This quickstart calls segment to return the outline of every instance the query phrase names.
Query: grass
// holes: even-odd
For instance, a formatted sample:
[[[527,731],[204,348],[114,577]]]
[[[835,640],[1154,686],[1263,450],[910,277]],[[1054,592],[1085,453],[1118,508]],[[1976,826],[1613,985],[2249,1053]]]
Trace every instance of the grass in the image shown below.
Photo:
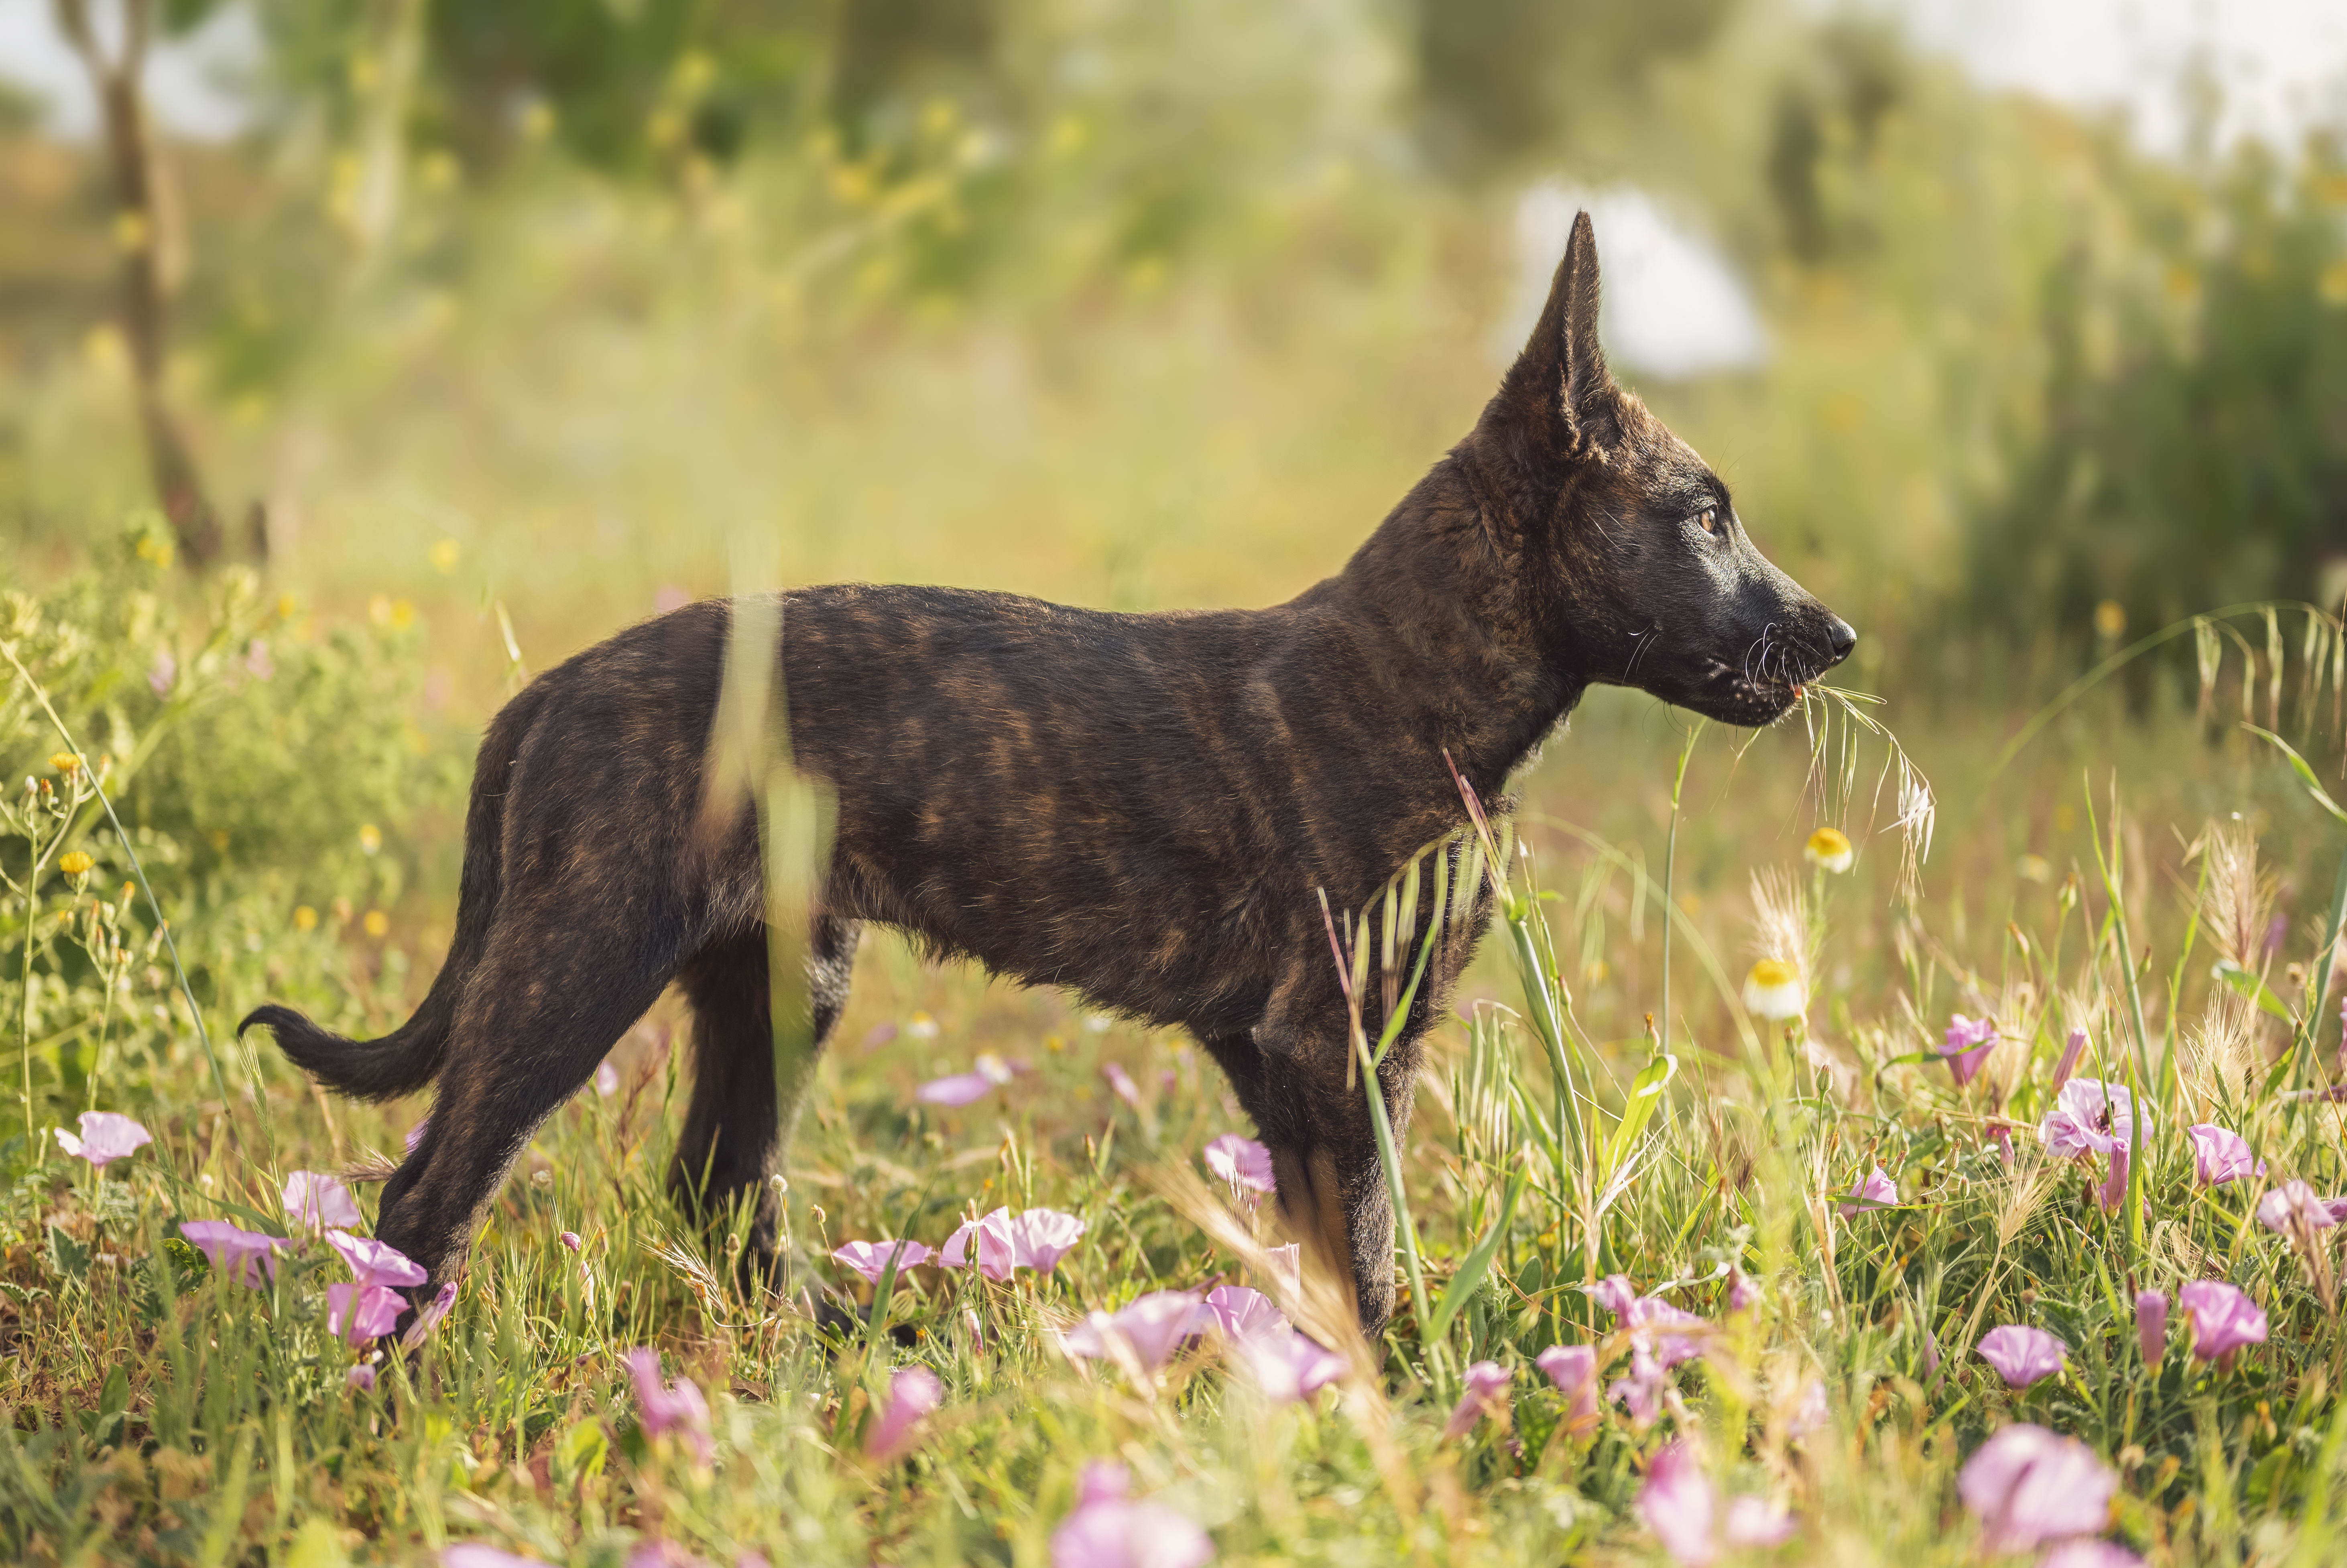
[[[1061,1356],[1054,1330],[1152,1290],[1252,1282],[1260,1219],[1197,1175],[1202,1145],[1245,1124],[1195,1046],[919,962],[891,938],[866,947],[849,1014],[818,1065],[788,1184],[795,1286],[867,1306],[872,1290],[825,1258],[848,1238],[943,1239],[962,1214],[1047,1205],[1084,1218],[1085,1238],[1048,1277],[911,1269],[880,1316],[894,1334],[818,1329],[799,1300],[744,1296],[733,1284],[734,1238],[687,1234],[661,1194],[686,1037],[664,1007],[619,1045],[614,1092],[583,1091],[539,1132],[490,1214],[454,1311],[414,1358],[382,1357],[372,1393],[345,1385],[354,1352],[325,1332],[323,1288],[343,1271],[316,1242],[292,1252],[264,1289],[235,1285],[173,1238],[179,1221],[219,1217],[283,1234],[277,1192],[288,1172],[377,1165],[425,1106],[342,1106],[312,1096],[264,1053],[231,1051],[229,1102],[210,1098],[181,1012],[141,1060],[126,1049],[99,1098],[141,1107],[156,1143],[104,1172],[20,1142],[6,1201],[0,1539],[21,1561],[405,1561],[468,1541],[550,1561],[618,1562],[651,1541],[708,1561],[1043,1563],[1088,1461],[1118,1459],[1144,1493],[1208,1529],[1223,1561],[1512,1562],[1655,1557],[1635,1500],[1660,1446],[1686,1438],[1720,1484],[1789,1505],[1799,1529],[1783,1561],[1977,1562],[1977,1531],[1952,1491],[1959,1460],[1995,1427],[2029,1419],[2082,1438],[2124,1478],[2110,1532],[2158,1562],[2327,1561],[2335,1550],[2342,1368],[2328,1246],[2304,1256],[2250,1218],[2261,1182],[2196,1188],[2181,1124],[2209,1119],[2243,1132],[2280,1178],[2340,1187],[2339,1107],[2287,1092],[2325,1080],[2335,1030],[2293,1030],[2252,999],[2305,1013],[2328,877],[2296,875],[2299,917],[2267,948],[2275,888],[2247,824],[2183,817],[2193,789],[2233,790],[2307,855],[2339,845],[2285,772],[2245,740],[2209,749],[2184,715],[2075,733],[2067,756],[2169,760],[2161,821],[2098,774],[2061,833],[1983,819],[1983,769],[1960,770],[1921,899],[1900,902],[1896,836],[1866,835],[1873,762],[1827,781],[1822,805],[1862,844],[1847,878],[1801,866],[1797,845],[1818,804],[1798,730],[1744,743],[1600,706],[1528,781],[1502,916],[1434,1059],[1394,1169],[1414,1222],[1398,1318],[1364,1373],[1313,1403],[1271,1407],[1203,1340],[1154,1377]],[[1554,1343],[1595,1345],[1609,1380],[1632,1349],[1588,1287],[1614,1273],[1721,1326],[1647,1426],[1616,1402],[1584,1437],[1531,1358]],[[2156,1107],[2136,1167],[2141,1222],[2101,1211],[2095,1172],[2046,1159],[2034,1134],[2068,1030],[2088,1031],[2084,1076],[2129,1082]],[[2135,1349],[2133,1287],[2229,1278],[2264,1305],[2272,1337],[2225,1367],[2192,1361],[2179,1335],[2156,1368]],[[714,1458],[641,1428],[621,1355],[647,1344],[708,1392]],[[369,945],[354,925],[278,954],[277,991],[392,1017],[423,979],[339,999],[335,950]],[[876,1466],[862,1443],[895,1368],[934,1368],[946,1397],[910,1459]],[[1984,1329],[2009,1321],[2050,1328],[2071,1348],[2061,1377],[2013,1391],[1972,1352]],[[1737,988],[1751,954],[1799,963],[1813,1003],[1789,1030],[1746,1019]],[[910,1092],[989,1049],[1032,1066],[981,1103],[939,1111]],[[2005,1038],[1962,1091],[1930,1050],[1952,1010],[1997,1018]],[[1488,1359],[1515,1374],[1499,1414],[1444,1440],[1464,1367]],[[26,1054],[48,1117],[66,1121],[71,1076]],[[1877,1165],[1898,1185],[1896,1205],[1835,1212]],[[1756,1308],[1728,1312],[1731,1266],[1760,1283]],[[2220,955],[2270,989],[2204,978]],[[1113,1061],[1139,1086],[1129,1104],[1100,1075]],[[1668,928],[1676,995],[1657,1009]]]

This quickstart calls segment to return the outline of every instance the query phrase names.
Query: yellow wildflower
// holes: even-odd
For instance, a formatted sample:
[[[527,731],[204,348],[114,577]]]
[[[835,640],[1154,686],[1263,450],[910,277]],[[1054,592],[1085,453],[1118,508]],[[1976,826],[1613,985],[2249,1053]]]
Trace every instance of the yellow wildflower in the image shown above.
[[[1741,996],[1747,1009],[1758,1018],[1773,1021],[1795,1018],[1805,1013],[1808,1000],[1800,972],[1795,965],[1779,959],[1763,958],[1752,966]]]
[[[67,876],[78,877],[87,874],[95,864],[92,856],[76,849],[66,853],[57,859],[58,869]]]
[[[1829,825],[1819,829],[1809,837],[1804,851],[1805,858],[1811,864],[1829,872],[1843,873],[1850,868],[1854,854],[1851,841],[1840,831]]]

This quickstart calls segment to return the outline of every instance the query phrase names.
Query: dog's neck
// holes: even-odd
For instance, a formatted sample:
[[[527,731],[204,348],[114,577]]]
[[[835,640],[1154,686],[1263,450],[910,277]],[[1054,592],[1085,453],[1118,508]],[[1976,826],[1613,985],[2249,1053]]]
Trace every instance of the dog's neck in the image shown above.
[[[1397,705],[1396,719],[1439,741],[1480,791],[1491,795],[1576,703],[1590,682],[1559,657],[1525,570],[1547,552],[1525,548],[1522,528],[1503,496],[1480,481],[1471,456],[1463,447],[1438,463],[1325,587],[1361,625],[1377,698]]]

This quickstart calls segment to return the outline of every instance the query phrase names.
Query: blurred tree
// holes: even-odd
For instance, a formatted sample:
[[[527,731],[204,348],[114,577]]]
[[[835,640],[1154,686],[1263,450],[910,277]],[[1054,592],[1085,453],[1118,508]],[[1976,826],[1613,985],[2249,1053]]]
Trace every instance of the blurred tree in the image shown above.
[[[2293,167],[2255,146],[2195,172],[2147,163],[2113,144],[2104,178],[2125,200],[2126,228],[2085,225],[2043,278],[2041,306],[2046,357],[2042,418],[2014,435],[2007,492],[1982,518],[1972,538],[1972,590],[1979,606],[2007,624],[2099,625],[2106,636],[2150,629],[2219,605],[2271,597],[2311,600],[2347,553],[2347,164],[2336,141],[2314,140]]]
[[[1695,54],[1705,47],[1734,8],[1734,0],[1419,0],[1413,14],[1419,138],[1439,169],[1471,179],[1502,173],[1528,159],[1570,147],[1579,129],[1634,105],[1655,62]]]
[[[1778,220],[1785,249],[1799,261],[1813,264],[1866,243],[1870,231],[1846,206],[1835,211],[1820,187],[1840,162],[1868,158],[1873,151],[1884,120],[1910,89],[1904,44],[1888,23],[1868,18],[1837,18],[1818,29],[1812,47],[1803,50],[1776,96],[1764,175]]]
[[[88,0],[54,0],[59,28],[84,65],[99,104],[101,130],[115,202],[112,232],[119,259],[119,313],[154,492],[177,537],[180,556],[190,569],[200,569],[220,557],[225,531],[207,493],[195,453],[169,400],[165,383],[170,340],[170,304],[186,273],[184,241],[167,168],[158,155],[144,98],[143,70],[158,23],[177,32],[190,29],[204,19],[216,0],[169,0],[159,17],[155,0],[121,0],[111,43],[102,37]]]

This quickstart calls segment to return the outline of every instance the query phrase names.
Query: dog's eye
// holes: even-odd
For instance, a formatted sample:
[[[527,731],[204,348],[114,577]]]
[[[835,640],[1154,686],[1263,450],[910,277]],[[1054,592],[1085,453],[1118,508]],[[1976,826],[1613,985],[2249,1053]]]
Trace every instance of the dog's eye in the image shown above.
[[[1717,508],[1706,507],[1698,514],[1695,520],[1706,534],[1716,534],[1720,530]]]

